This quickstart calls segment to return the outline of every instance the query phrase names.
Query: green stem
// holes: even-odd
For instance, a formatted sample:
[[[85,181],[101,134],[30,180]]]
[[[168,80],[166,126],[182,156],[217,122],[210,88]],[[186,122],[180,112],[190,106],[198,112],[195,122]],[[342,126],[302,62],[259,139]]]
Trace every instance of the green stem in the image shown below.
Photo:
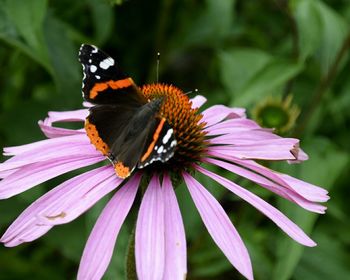
[[[290,26],[291,30],[292,44],[292,52],[291,56],[293,61],[298,62],[300,54],[299,51],[299,35],[298,30],[297,23],[291,11],[290,10],[288,1],[282,0],[275,1],[277,0],[274,1],[278,8],[285,14],[288,19]],[[295,79],[294,77],[287,82],[283,92],[283,97],[286,98],[291,92],[294,85]]]
[[[136,264],[135,259],[135,234],[136,224],[135,224],[130,237],[127,251],[126,260],[126,279],[129,280],[137,280]]]
[[[310,106],[308,108],[300,118],[299,125],[295,130],[294,134],[296,137],[300,137],[302,135],[311,119],[316,109],[317,109],[329,87],[330,87],[336,76],[340,63],[345,55],[350,46],[350,32],[345,39],[343,44],[334,61],[326,75],[322,77],[320,82],[314,92],[310,102]]]

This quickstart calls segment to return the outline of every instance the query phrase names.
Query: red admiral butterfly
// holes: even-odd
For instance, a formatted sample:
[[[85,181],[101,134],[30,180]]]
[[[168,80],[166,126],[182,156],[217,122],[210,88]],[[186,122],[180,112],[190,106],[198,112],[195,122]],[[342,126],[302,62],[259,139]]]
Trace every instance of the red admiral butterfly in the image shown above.
[[[156,161],[166,162],[172,157],[177,143],[174,135],[174,131],[165,118],[160,115],[159,111],[166,97],[150,100],[146,99],[139,88],[129,76],[124,74],[117,66],[115,60],[94,46],[83,44],[79,52],[79,60],[83,67],[83,82],[82,89],[84,99],[94,105],[89,110],[90,114],[86,119],[85,128],[91,143],[113,163],[117,175],[122,178],[128,177],[135,167],[142,168]]]

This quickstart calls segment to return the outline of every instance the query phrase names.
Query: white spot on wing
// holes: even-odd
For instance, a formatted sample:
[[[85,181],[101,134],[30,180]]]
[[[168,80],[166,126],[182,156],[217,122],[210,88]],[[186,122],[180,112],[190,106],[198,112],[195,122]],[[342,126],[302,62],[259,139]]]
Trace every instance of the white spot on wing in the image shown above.
[[[95,53],[99,52],[98,51],[98,48],[96,46],[92,45],[91,45],[93,48],[94,49],[90,52]]]
[[[95,65],[91,65],[90,67],[90,71],[93,73],[96,72],[97,68]]]
[[[173,133],[173,129],[169,129],[166,134],[163,138],[162,140],[163,144],[166,144],[169,140]]]
[[[163,151],[164,147],[162,146],[160,146],[157,151],[158,154],[161,154]]]
[[[101,77],[99,75],[95,75],[96,79],[100,79]]]
[[[105,70],[109,68],[109,67],[114,65],[115,62],[114,61],[110,56],[109,58],[107,58],[100,62],[99,66],[103,69],[105,69]]]

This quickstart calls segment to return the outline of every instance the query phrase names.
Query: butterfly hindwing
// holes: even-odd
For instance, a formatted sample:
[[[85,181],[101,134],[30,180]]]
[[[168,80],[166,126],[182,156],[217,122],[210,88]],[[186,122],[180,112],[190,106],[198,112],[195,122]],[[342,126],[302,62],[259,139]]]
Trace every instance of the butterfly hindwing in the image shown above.
[[[172,127],[168,123],[165,118],[159,119],[159,121],[153,133],[151,140],[146,147],[142,156],[139,161],[138,166],[140,168],[146,167],[147,165],[151,164],[155,161],[159,161],[164,162],[168,161],[174,154],[175,149],[177,142],[174,135],[174,131]]]
[[[141,106],[147,102],[140,92],[138,87],[130,77],[122,72],[117,65],[116,61],[108,55],[96,47],[92,45],[83,44],[80,49],[79,54],[79,60],[83,67],[83,84],[82,86],[83,96],[85,100],[95,104],[123,104],[135,107]]]
[[[136,109],[132,107],[128,107],[120,105],[97,105],[90,108],[90,113],[86,120],[85,127],[88,133],[89,138],[96,147],[99,150],[105,155],[110,155],[110,150],[113,145],[123,133],[128,125],[130,120],[135,113]],[[98,139],[107,149],[101,149],[95,144]]]

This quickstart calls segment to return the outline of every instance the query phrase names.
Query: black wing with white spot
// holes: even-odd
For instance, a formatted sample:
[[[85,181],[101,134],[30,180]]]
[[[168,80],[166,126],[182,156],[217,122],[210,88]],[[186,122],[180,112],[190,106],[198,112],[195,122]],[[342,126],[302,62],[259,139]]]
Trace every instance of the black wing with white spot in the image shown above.
[[[79,61],[81,62],[83,69],[83,81],[82,88],[83,96],[85,100],[95,104],[113,104],[124,105],[130,107],[139,107],[147,102],[140,92],[138,87],[130,77],[121,71],[114,59],[96,47],[92,45],[83,44],[80,49],[79,54]]]
[[[139,168],[143,168],[151,164],[156,161],[166,162],[173,157],[177,143],[174,135],[174,131],[172,127],[168,123],[164,118],[162,123],[161,119],[157,128],[154,132],[152,142],[147,146],[143,156],[140,161],[138,165]]]

